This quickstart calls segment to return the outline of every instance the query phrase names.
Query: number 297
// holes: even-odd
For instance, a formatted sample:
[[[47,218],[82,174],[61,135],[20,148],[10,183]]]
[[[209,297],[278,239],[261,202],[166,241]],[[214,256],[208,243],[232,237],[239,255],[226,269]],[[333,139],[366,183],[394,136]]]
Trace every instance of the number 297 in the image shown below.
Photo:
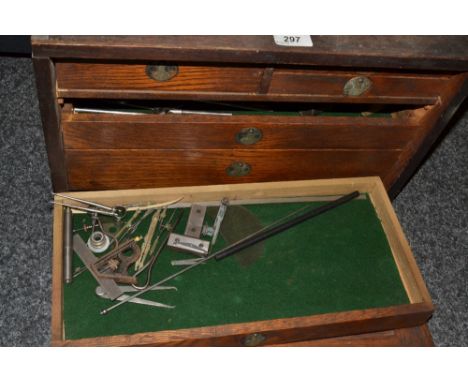
[[[298,43],[300,40],[300,36],[283,36],[284,42],[287,43]]]

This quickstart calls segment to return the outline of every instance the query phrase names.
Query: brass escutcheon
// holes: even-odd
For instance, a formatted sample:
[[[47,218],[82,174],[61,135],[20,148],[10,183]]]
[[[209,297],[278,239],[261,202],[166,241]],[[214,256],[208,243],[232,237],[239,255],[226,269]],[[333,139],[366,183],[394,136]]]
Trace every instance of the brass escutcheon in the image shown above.
[[[179,70],[177,65],[147,65],[146,70],[146,74],[151,78],[157,81],[163,82],[171,79],[177,75]]]
[[[343,90],[343,94],[347,96],[359,96],[363,94],[369,90],[372,86],[372,81],[368,77],[362,76],[357,76],[359,77],[354,77],[349,80],[344,86]]]
[[[263,135],[261,130],[257,128],[252,127],[250,128],[244,128],[239,131],[236,135],[236,141],[241,144],[246,145],[252,145],[258,142],[262,139]]]
[[[233,162],[230,166],[226,168],[226,172],[228,176],[235,177],[243,176],[248,175],[251,171],[251,167],[248,163],[242,162],[238,161],[240,162]]]
[[[258,346],[262,344],[266,339],[266,336],[262,334],[258,333],[254,333],[245,337],[242,341],[243,346]]]

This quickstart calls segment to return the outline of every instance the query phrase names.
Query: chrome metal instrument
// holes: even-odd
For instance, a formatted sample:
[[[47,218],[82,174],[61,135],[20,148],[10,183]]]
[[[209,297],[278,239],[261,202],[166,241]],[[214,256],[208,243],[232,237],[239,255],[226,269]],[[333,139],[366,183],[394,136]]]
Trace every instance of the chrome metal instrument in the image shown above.
[[[73,250],[77,253],[81,260],[84,264],[90,271],[93,276],[103,289],[108,297],[113,301],[123,293],[120,289],[115,281],[111,279],[102,278],[97,274],[92,266],[98,259],[94,256],[78,233],[73,236]]]
[[[111,243],[110,239],[104,232],[100,231],[94,231],[90,236],[87,242],[87,245],[92,252],[97,253],[102,253],[106,251],[109,247]]]
[[[171,261],[171,265],[174,266],[183,266],[192,265],[200,262],[204,260],[204,258],[202,257],[197,257],[189,259],[173,260]]]
[[[131,302],[144,305],[162,308],[172,309],[176,306],[169,305],[154,301],[150,300],[143,299],[136,297],[131,300]],[[129,295],[124,293],[128,293],[137,292],[139,291],[130,286],[119,286],[122,293],[122,295],[115,300],[121,301],[129,297]],[[102,288],[102,287],[98,286],[95,291],[96,295],[102,298],[110,299]],[[172,286],[160,286],[158,287],[151,290],[177,290],[177,288]]]
[[[221,204],[218,211],[213,227],[210,227],[206,225],[203,228],[203,234],[208,236],[212,236],[211,244],[213,247],[215,243],[219,234],[220,228],[226,212],[229,202],[228,198],[224,198],[221,200]]]
[[[123,218],[127,211],[125,207],[121,206],[115,206],[113,207],[89,201],[66,195],[56,193],[55,195],[67,199],[81,203],[88,206],[79,206],[62,203],[52,202],[54,204],[60,205],[87,212],[95,213],[107,216],[111,216],[119,220]]]
[[[178,250],[193,253],[200,256],[206,256],[209,252],[209,248],[210,244],[209,241],[199,239],[178,234],[171,233],[167,242],[167,246]]]
[[[194,204],[191,208],[186,227],[184,234],[186,236],[197,238],[199,238],[201,234],[202,229],[207,207],[205,206]]]

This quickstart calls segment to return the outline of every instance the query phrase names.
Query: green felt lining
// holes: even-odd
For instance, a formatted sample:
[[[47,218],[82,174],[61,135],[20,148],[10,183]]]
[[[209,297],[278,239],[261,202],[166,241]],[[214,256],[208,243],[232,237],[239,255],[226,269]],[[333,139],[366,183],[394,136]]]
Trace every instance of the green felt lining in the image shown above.
[[[177,286],[178,291],[150,291],[141,297],[177,306],[173,310],[155,308],[128,303],[103,316],[98,313],[112,303],[93,294],[97,284],[88,271],[78,277],[70,284],[64,286],[64,326],[66,339],[73,339],[228,324],[293,317],[404,304],[409,302],[381,224],[370,201],[358,199],[310,220],[265,241],[263,254],[249,266],[242,265],[238,258],[232,257],[219,262],[213,260],[182,275],[167,284]],[[261,204],[244,206],[265,226],[306,205],[317,206],[323,202]],[[190,257],[166,248],[158,261],[153,276],[153,282],[161,279],[179,269],[170,265],[170,260]],[[183,233],[188,212],[187,208],[177,231]],[[75,227],[81,226],[83,215],[75,215],[74,220]],[[221,236],[217,248],[226,245]],[[144,234],[148,221],[141,228],[139,234]],[[75,256],[74,265],[79,266],[80,260]],[[83,233],[83,238],[87,239],[87,234]]]

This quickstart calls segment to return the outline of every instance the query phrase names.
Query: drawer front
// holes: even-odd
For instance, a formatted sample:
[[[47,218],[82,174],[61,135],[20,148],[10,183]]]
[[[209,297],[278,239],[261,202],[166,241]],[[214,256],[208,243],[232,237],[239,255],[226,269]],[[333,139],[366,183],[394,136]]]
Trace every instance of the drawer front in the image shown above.
[[[385,174],[397,160],[400,154],[400,150],[66,150],[66,157],[70,189],[75,190],[116,189],[219,184],[257,182],[281,180],[290,180],[379,175],[384,178]]]
[[[447,85],[451,76],[439,75],[424,75],[369,72],[355,72],[295,69],[286,69],[238,66],[221,66],[159,65],[100,63],[81,63],[60,62],[56,64],[57,92],[59,97],[121,98],[200,99],[256,100],[327,102],[419,104],[434,104]]]
[[[431,104],[435,102],[447,85],[449,80],[449,76],[406,75],[400,74],[348,72],[332,72],[304,70],[276,69],[273,74],[269,88],[268,94],[273,95],[287,94],[292,96],[309,95],[319,100],[332,102],[336,101],[355,102],[372,102],[426,104]]]
[[[202,92],[215,93],[219,92],[250,93],[256,92],[264,70],[259,68],[219,66],[196,66],[176,65],[174,70],[154,69],[155,66],[132,64],[62,63],[56,63],[57,89],[59,95],[66,95],[71,93],[78,96],[91,92],[133,92],[135,97],[145,91],[153,93],[183,93]]]
[[[420,133],[421,127],[403,119],[377,118],[325,118],[295,118],[291,121],[288,117],[273,120],[269,118],[254,119],[242,118],[220,118],[216,121],[207,121],[193,122],[193,117],[183,116],[179,118],[156,118],[156,121],[143,121],[124,117],[112,122],[103,118],[92,120],[73,120],[62,122],[65,149],[243,149],[402,149]]]
[[[348,336],[328,338],[305,341],[294,342],[272,346],[290,346],[299,347],[322,346],[330,347],[342,346],[351,347],[376,346],[381,347],[386,346],[414,346],[423,347],[434,346],[431,334],[426,324],[410,328],[404,328],[392,330]]]

